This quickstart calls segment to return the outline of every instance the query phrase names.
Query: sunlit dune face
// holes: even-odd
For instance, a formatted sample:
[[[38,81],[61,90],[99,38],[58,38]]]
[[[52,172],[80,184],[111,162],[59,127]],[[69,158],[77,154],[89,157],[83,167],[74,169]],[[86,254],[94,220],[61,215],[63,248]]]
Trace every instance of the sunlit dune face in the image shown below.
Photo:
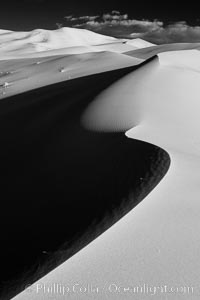
[[[187,51],[181,51],[173,54],[165,52],[158,58],[142,66],[117,82],[96,98],[87,109],[82,118],[82,123],[85,128],[90,130],[105,131],[125,131],[133,128],[132,135],[134,138],[134,130],[138,125],[143,126],[146,133],[143,138],[145,141],[153,143],[163,148],[168,150],[172,148],[182,151],[182,149],[199,153],[200,149],[199,128],[199,112],[200,104],[199,100],[200,88],[200,67],[191,63],[200,58],[200,52],[196,50],[191,50]],[[176,59],[176,65],[173,64]]]
[[[155,59],[147,64],[142,66],[138,69],[134,71],[130,74],[126,76],[122,79],[118,81],[105,91],[98,95],[85,111],[82,117],[81,121],[84,127],[89,130],[109,132],[116,131],[125,131],[131,128],[136,126],[142,122],[141,106],[139,101],[141,89],[144,89],[147,79],[154,69],[159,66],[158,62],[158,58],[155,57]]]

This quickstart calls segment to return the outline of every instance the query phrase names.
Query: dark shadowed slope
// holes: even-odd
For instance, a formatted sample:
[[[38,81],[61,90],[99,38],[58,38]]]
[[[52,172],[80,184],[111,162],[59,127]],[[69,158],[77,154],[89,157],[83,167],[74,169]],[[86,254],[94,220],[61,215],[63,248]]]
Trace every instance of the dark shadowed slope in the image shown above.
[[[63,82],[9,98],[0,102],[0,157],[1,161],[0,176],[0,184],[1,192],[7,191],[10,196],[9,201],[1,197],[1,270],[0,275],[2,295],[1,299],[6,299],[24,289],[26,285],[34,281],[42,276],[75,253],[108,228],[145,197],[155,186],[166,172],[169,166],[169,157],[166,152],[149,144],[129,139],[122,133],[98,133],[87,131],[80,126],[80,118],[84,110],[97,94],[115,81],[137,67],[123,69]]]

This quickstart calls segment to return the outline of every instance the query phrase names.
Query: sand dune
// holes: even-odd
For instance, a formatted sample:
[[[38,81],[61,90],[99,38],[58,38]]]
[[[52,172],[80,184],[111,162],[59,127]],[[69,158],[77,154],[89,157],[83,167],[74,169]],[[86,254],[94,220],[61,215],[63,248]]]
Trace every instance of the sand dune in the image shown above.
[[[28,32],[24,32],[0,31],[0,59],[12,59],[18,57],[32,57],[33,55],[42,56],[57,55],[60,53],[55,53],[55,49],[63,54],[74,54],[90,52],[107,51],[111,51],[121,53],[147,46],[146,43],[138,39],[134,40],[118,39],[92,32],[87,30],[63,27],[65,28],[54,30],[47,30],[39,29]]]
[[[99,131],[109,134],[115,132],[125,132],[127,138],[140,140],[160,147],[169,153],[171,160],[170,168],[163,180],[156,187],[142,202],[119,221],[75,255],[31,286],[30,291],[25,291],[14,298],[15,300],[64,299],[69,296],[73,299],[132,299],[136,297],[141,300],[145,298],[180,300],[184,296],[188,299],[199,299],[199,241],[197,233],[200,229],[199,218],[199,205],[198,201],[200,190],[199,178],[200,164],[199,152],[200,148],[199,130],[200,60],[199,44],[175,44],[156,46],[150,46],[140,40],[124,41],[88,33],[87,31],[76,31],[77,37],[74,31],[64,29],[67,39],[60,45],[60,39],[63,34],[63,29],[51,33],[42,30],[26,33],[1,32],[1,59],[9,52],[11,60],[1,61],[1,66],[3,70],[1,74],[3,97],[19,93],[57,82],[72,78],[62,76],[79,77],[129,66],[135,66],[130,74],[114,78],[111,87],[104,86],[92,102],[87,105],[79,118],[85,130],[92,134]],[[90,52],[94,48],[104,52],[73,55],[66,55],[48,56],[48,52],[77,50]],[[33,55],[34,51],[46,53],[38,63],[38,58],[18,59],[21,55]],[[56,282],[64,289],[64,293],[54,290]],[[3,85],[12,78],[16,80],[16,85]],[[127,46],[135,49],[122,54],[112,52],[123,52]],[[110,47],[111,53],[105,52],[106,47]],[[25,83],[31,77],[30,83]],[[68,36],[72,37],[69,43]]]
[[[28,32],[15,32],[3,30],[0,33],[0,80],[0,98],[4,98],[33,89],[41,87],[46,85],[79,77],[130,66],[140,63],[142,59],[132,58],[119,53],[135,48],[125,44],[121,41],[114,38],[96,34],[90,31],[70,28],[63,28],[57,30],[51,31],[39,29]],[[111,51],[115,48],[115,52]]]
[[[93,53],[87,53],[76,55],[67,55],[51,56],[39,58],[20,59],[10,60],[4,60],[0,61],[0,99],[6,98],[26,91],[31,90],[47,85],[80,77],[126,67],[133,66],[139,64],[142,60],[136,58],[132,58],[122,54],[107,52],[97,52]]]
[[[156,55],[163,52],[175,51],[186,50],[195,49],[199,50],[200,48],[200,43],[176,43],[174,44],[170,44],[158,45],[141,49],[134,50],[129,52],[126,52],[126,55],[128,55],[143,59],[147,59]]]
[[[184,293],[188,293],[187,298],[192,299],[198,299],[199,295],[198,284],[199,262],[198,258],[199,240],[196,234],[200,229],[198,196],[200,192],[199,183],[199,153],[200,149],[199,138],[199,114],[200,74],[185,65],[183,69],[184,63],[189,62],[195,58],[198,63],[200,54],[196,49],[182,52],[176,63],[180,68],[172,64],[166,65],[166,62],[172,63],[173,54],[164,53],[147,64],[122,79],[102,93],[88,109],[87,118],[95,118],[96,124],[90,120],[90,129],[94,129],[112,131],[116,129],[121,130],[132,126],[133,128],[126,132],[127,137],[134,138],[157,145],[167,150],[171,158],[171,165],[167,174],[161,182],[146,198],[143,202],[100,237],[59,268],[42,279],[39,284],[51,284],[68,269],[68,273],[61,278],[62,285],[66,281],[71,288],[75,281],[84,287],[89,282],[100,289],[100,294],[95,294],[95,299],[99,299],[106,294],[109,299],[119,299],[130,298],[134,295],[127,288],[146,285],[146,292],[138,292],[137,299],[143,299],[152,293],[155,299],[159,299],[163,296],[169,299],[182,299]],[[75,300],[78,294],[71,291],[70,297]],[[88,293],[79,295],[80,299],[87,299]],[[160,292],[162,286],[167,286],[167,293]],[[170,288],[174,289],[178,287],[180,292],[170,292]],[[121,111],[124,124],[118,119]],[[147,286],[153,289],[147,295]],[[122,106],[126,108],[124,116]],[[15,299],[26,299],[21,296]],[[116,286],[122,288],[116,291]],[[43,299],[49,299],[45,295]],[[186,287],[190,288],[189,292]]]
[[[44,286],[49,287],[59,280],[60,285],[70,287],[70,299],[88,299],[89,291],[81,294],[80,287],[93,286],[93,299],[101,299],[106,296],[110,299],[133,298],[133,288],[137,286],[143,287],[143,292],[137,292],[137,299],[143,299],[153,294],[155,299],[159,299],[163,296],[168,299],[181,299],[186,292],[189,299],[199,299],[198,283],[199,263],[198,257],[199,241],[196,234],[199,230],[198,202],[199,188],[199,116],[199,96],[200,90],[199,83],[200,77],[199,73],[184,66],[184,73],[182,63],[179,69],[172,64],[167,67],[166,62],[172,63],[171,55],[165,54],[161,55],[119,81],[100,95],[89,110],[99,126],[98,130],[113,130],[114,126],[123,129],[133,126],[135,127],[125,133],[130,138],[136,138],[162,147],[169,152],[171,159],[171,165],[167,174],[158,186],[148,195],[144,201],[106,232],[65,263],[43,278],[33,286],[33,290],[30,298],[25,293],[20,295],[15,299],[38,299],[39,292],[44,299],[49,299],[49,294],[44,292]],[[197,50],[182,52],[182,58],[184,62],[190,61],[192,55],[198,60],[200,55]],[[123,116],[124,124],[118,123],[119,113],[122,107],[121,100],[123,99],[123,107],[127,108]],[[161,292],[161,288],[166,286],[167,292]],[[127,109],[131,111],[127,121]],[[95,292],[98,286],[99,293]],[[75,284],[75,292],[72,291]],[[180,290],[175,292],[176,287]],[[144,290],[146,284],[146,293]]]
[[[129,44],[137,48],[141,49],[143,48],[155,46],[155,44],[149,42],[139,38],[135,38],[135,39],[128,40],[127,43],[128,44]]]
[[[0,60],[22,58],[40,57],[58,55],[78,54],[82,53],[108,51],[119,53],[124,53],[154,45],[150,43],[138,38],[130,40],[131,39],[117,39],[92,32],[88,30],[69,28],[65,27],[57,30],[48,30],[38,29],[28,32],[16,32],[4,30],[0,30]]]
[[[19,48],[13,49],[13,51],[7,51],[4,48],[4,52],[0,56],[0,61],[3,60],[15,59],[22,58],[30,58],[41,57],[54,56],[61,55],[80,54],[94,52],[99,52],[108,51],[116,53],[125,53],[128,51],[137,49],[139,49],[122,41],[118,41],[116,42],[110,43],[97,45],[93,46],[76,46],[64,47],[57,49],[42,50],[42,51],[35,52],[35,49],[33,49],[32,45],[23,46]]]
[[[36,51],[41,51],[61,48],[68,47],[94,45],[113,42],[117,40],[114,38],[102,35],[86,30],[70,28],[65,27],[60,29],[50,31],[50,30],[37,29],[30,32],[4,32],[0,34],[1,53],[3,53],[4,49],[7,49],[7,51],[12,51],[15,49],[29,46],[30,52],[32,48]]]
[[[14,192],[21,192],[20,201],[11,201],[2,203],[1,207],[2,215],[0,221],[5,230],[1,235],[2,246],[1,254],[5,259],[1,266],[0,281],[4,283],[0,288],[0,299],[8,299],[27,284],[39,278],[70,257],[117,221],[128,211],[141,201],[160,180],[167,170],[169,163],[168,155],[157,147],[127,139],[123,132],[115,133],[92,133],[81,126],[80,117],[92,99],[111,84],[138,67],[134,66],[58,83],[11,97],[0,101],[0,125],[3,129],[0,134],[1,146],[0,150],[1,164],[0,174],[1,190],[8,190],[11,185]],[[56,204],[45,197],[40,192],[56,192]],[[38,193],[34,201],[27,202],[27,197],[34,192]],[[2,288],[5,293],[7,298],[2,296]],[[6,223],[12,217],[12,223]],[[12,203],[12,212],[9,210]],[[38,207],[37,213],[34,207]]]

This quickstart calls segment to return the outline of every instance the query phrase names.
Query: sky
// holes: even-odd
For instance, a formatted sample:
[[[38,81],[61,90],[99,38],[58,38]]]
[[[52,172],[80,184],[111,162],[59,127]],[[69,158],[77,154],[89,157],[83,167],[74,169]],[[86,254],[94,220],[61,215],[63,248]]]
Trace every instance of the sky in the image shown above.
[[[166,1],[140,0],[126,0],[120,1],[104,0],[100,1],[96,0],[64,0],[8,0],[1,3],[0,14],[0,29],[20,30],[24,31],[38,28],[51,29],[55,29],[59,26],[69,26],[88,29],[101,33],[118,37],[141,37],[159,43],[163,42],[200,41],[200,15],[198,6],[194,1],[180,2],[170,0]],[[87,17],[94,17],[98,15],[98,19],[87,19]],[[163,35],[163,41],[160,40],[160,35]],[[73,21],[70,20],[70,15],[73,19]]]

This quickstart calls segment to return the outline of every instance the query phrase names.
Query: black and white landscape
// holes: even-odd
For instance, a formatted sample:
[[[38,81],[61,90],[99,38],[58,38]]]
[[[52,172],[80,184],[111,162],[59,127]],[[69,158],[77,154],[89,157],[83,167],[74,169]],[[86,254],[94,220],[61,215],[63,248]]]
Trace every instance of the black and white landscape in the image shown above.
[[[116,10],[101,15],[81,16],[68,15],[64,18],[68,25],[58,24],[56,29],[36,29],[21,31],[0,29],[0,143],[1,233],[0,299],[32,300],[63,299],[199,299],[200,292],[199,283],[199,220],[200,170],[199,159],[200,147],[199,130],[200,60],[200,27],[181,22],[165,25],[161,21],[137,20]]]

